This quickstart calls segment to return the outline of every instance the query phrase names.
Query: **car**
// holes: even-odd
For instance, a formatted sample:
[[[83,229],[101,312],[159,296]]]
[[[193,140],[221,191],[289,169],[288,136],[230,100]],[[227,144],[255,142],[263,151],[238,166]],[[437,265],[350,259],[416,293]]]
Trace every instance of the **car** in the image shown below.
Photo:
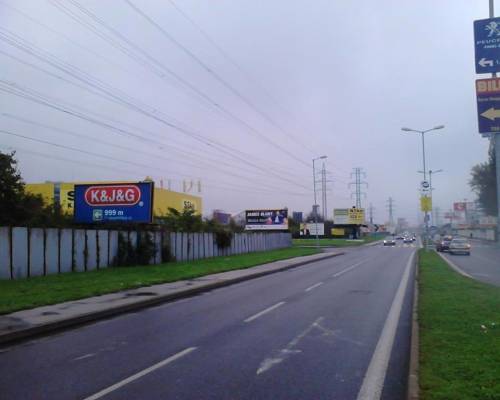
[[[403,243],[412,243],[413,241],[411,237],[407,236],[405,238],[404,236]]]
[[[467,239],[463,238],[455,238],[450,242],[449,246],[449,250],[448,250],[450,254],[461,254],[470,255],[471,247],[471,246]]]
[[[384,239],[383,244],[385,246],[395,246],[396,244],[396,242],[394,238],[392,237],[388,237]]]
[[[396,240],[402,240],[405,238],[403,236],[399,235],[396,237]]]
[[[449,250],[449,246],[451,242],[454,239],[450,236],[444,236],[444,237],[436,242],[436,251],[441,252],[447,251]]]

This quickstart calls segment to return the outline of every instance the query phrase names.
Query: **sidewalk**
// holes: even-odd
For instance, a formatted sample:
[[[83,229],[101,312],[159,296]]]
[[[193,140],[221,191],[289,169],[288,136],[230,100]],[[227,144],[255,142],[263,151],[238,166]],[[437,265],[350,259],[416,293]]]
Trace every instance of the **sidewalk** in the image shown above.
[[[297,267],[310,263],[334,257],[345,254],[339,251],[299,257],[274,262],[250,268],[209,275],[194,279],[139,288],[47,306],[17,312],[0,316],[0,344],[22,339],[83,323],[92,321],[166,302],[175,300],[236,283]]]

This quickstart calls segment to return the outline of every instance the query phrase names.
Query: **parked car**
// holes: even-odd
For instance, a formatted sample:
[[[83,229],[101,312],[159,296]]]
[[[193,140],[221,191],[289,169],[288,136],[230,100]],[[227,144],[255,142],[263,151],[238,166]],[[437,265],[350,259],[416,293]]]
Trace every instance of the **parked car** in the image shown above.
[[[444,237],[436,242],[436,251],[441,252],[447,251],[449,250],[449,246],[451,242],[454,239],[450,236],[444,236]]]
[[[385,246],[395,246],[396,244],[396,242],[394,238],[392,237],[388,237],[384,239],[383,244]]]
[[[452,254],[461,254],[470,255],[471,247],[471,246],[467,239],[463,238],[455,238],[450,242],[449,247],[449,253]]]

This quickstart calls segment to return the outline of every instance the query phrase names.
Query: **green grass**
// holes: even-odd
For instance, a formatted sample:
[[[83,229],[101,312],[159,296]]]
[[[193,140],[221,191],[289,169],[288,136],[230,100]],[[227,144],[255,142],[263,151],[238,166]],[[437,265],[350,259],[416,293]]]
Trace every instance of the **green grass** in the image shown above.
[[[443,260],[434,252],[425,252],[420,250],[420,267],[419,288],[420,292],[419,309],[420,337],[420,376],[421,398],[425,400],[472,399],[491,400],[500,398],[500,288],[483,284],[461,276],[451,270]]]
[[[317,249],[299,248],[288,248],[284,249],[200,260],[190,262],[168,263],[163,265],[110,268],[91,272],[69,273],[9,281],[0,281],[0,315],[24,309],[33,308],[39,306],[59,303],[127,289],[194,278],[215,273],[238,269],[242,269],[279,260],[318,253]]]
[[[329,247],[338,247],[357,246],[383,239],[383,237],[369,236],[361,240],[337,239],[320,238],[319,240],[320,246]],[[307,239],[293,239],[293,246],[315,246],[316,242],[315,238],[311,238]]]

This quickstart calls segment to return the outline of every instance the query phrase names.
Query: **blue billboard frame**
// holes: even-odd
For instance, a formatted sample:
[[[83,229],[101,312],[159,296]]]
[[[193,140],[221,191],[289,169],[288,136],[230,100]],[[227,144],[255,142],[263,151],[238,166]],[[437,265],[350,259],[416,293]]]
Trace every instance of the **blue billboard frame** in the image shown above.
[[[74,222],[79,223],[152,223],[153,214],[154,182],[137,182],[134,183],[76,184],[74,190],[75,194],[74,199]]]

